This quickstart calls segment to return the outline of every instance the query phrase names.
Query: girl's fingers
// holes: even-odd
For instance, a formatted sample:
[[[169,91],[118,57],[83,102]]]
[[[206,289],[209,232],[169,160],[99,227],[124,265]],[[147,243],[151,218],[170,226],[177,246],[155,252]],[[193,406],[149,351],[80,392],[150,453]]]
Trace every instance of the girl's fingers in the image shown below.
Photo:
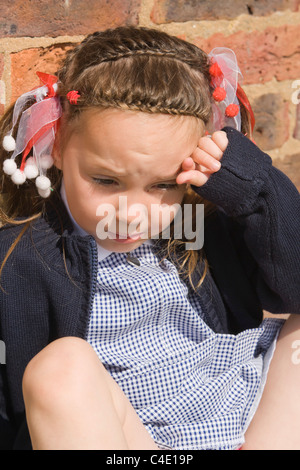
[[[190,157],[187,157],[182,163],[181,167],[183,171],[191,170],[196,168],[194,160]]]
[[[222,131],[216,131],[218,132],[214,132],[211,137],[212,140],[221,150],[223,154],[228,145],[228,140],[226,132]]]
[[[197,147],[192,156],[195,162],[199,165],[201,165],[213,172],[217,171],[220,169],[221,165],[220,161],[221,157],[217,157],[213,156],[206,151],[201,148]]]
[[[197,163],[190,157],[189,157],[183,161],[181,168],[184,172],[191,170],[197,170],[205,173],[207,172],[211,173],[211,170],[208,169],[207,166],[201,165]]]
[[[190,184],[194,185],[199,186],[203,185],[208,179],[211,174],[216,171],[220,169],[220,164],[216,159],[215,161],[219,166],[212,168],[211,162],[204,158],[200,161],[205,162],[205,166],[196,162],[190,156],[183,161],[181,168],[182,170],[178,175],[176,180],[177,184]],[[210,166],[210,168],[207,167]]]
[[[201,186],[206,183],[208,179],[210,174],[208,173],[197,170],[191,170],[187,171],[182,172],[178,175],[176,180],[177,184],[189,184],[197,186]]]
[[[218,131],[213,133],[211,137],[205,136],[199,139],[198,147],[216,159],[220,160],[223,154],[226,149],[228,144],[228,140],[226,132],[222,131]]]
[[[212,139],[212,136],[211,138],[207,137],[201,137],[198,143],[198,146],[196,150],[201,150],[212,157],[218,160],[222,159],[223,152],[218,146]]]
[[[227,134],[223,131],[217,131],[210,137],[207,136],[200,138],[198,145],[192,155],[184,160],[181,167],[182,170],[176,180],[178,184],[184,184],[186,183],[197,186],[201,186],[206,183],[211,174],[218,171],[221,167],[220,161],[228,144]]]

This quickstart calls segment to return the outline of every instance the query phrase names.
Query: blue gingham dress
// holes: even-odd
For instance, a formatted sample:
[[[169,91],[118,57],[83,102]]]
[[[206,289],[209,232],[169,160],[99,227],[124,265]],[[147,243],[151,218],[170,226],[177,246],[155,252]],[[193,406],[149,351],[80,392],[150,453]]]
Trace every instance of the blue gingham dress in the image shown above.
[[[204,321],[205,315],[200,306],[197,295],[191,293],[179,277],[176,267],[166,259],[161,265],[147,242],[129,254],[139,259],[140,267],[127,263],[127,253],[112,253],[98,261],[97,289],[89,326],[88,341],[93,347],[105,367],[123,390],[155,442],[163,449],[235,449],[243,445],[245,432],[259,403],[278,334],[282,325],[282,320],[267,319],[257,328],[244,331],[237,335],[214,333]]]

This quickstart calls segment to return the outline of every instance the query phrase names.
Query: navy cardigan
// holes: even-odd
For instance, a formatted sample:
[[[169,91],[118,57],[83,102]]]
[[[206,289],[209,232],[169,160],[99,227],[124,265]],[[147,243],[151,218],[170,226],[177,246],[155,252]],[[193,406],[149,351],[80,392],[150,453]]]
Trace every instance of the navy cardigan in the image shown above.
[[[199,194],[216,205],[217,210],[205,220],[204,251],[209,264],[209,271],[198,292],[202,307],[208,319],[209,326],[215,331],[235,334],[245,329],[258,326],[262,319],[264,310],[275,313],[300,313],[300,199],[298,191],[284,174],[272,166],[271,158],[240,133],[230,128],[225,128],[230,143],[223,155],[221,169],[210,177],[207,183],[200,188],[192,188]],[[60,196],[54,193],[47,203],[44,215],[33,223],[25,233],[8,259],[2,272],[0,298],[0,340],[4,342],[6,350],[6,363],[0,365],[0,449],[21,448],[30,448],[24,415],[24,404],[22,394],[22,379],[25,367],[34,355],[56,338],[67,336],[86,338],[96,279],[97,265],[97,250],[95,240],[91,237],[71,236],[72,225]],[[9,226],[0,229],[0,259],[2,263],[9,248],[20,232],[23,226]],[[194,283],[204,270],[201,263],[194,275]]]

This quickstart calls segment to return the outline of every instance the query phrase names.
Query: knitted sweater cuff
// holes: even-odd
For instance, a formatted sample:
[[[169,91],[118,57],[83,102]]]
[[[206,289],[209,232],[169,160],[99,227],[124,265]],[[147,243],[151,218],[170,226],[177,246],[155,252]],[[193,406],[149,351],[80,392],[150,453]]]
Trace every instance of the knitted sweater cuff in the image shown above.
[[[221,162],[221,169],[211,175],[206,183],[202,187],[191,186],[203,198],[212,202],[224,210],[228,215],[237,216],[250,212],[268,177],[272,164],[271,158],[260,150],[256,145],[241,133],[232,128],[227,127],[223,129],[227,135],[229,143],[223,155]]]

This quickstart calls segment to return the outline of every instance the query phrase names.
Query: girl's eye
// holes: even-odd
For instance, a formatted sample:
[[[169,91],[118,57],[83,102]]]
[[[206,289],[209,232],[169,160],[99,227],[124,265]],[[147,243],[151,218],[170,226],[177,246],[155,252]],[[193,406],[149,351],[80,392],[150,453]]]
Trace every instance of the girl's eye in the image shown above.
[[[96,184],[108,186],[113,184],[116,183],[115,180],[107,178],[93,178],[93,180]]]
[[[154,184],[154,189],[167,191],[168,190],[174,190],[178,188],[178,184],[176,183],[159,183],[155,185]],[[104,186],[110,186],[118,184],[114,179],[108,178],[93,178],[93,180],[96,184]]]
[[[176,183],[159,183],[155,185],[156,188],[162,190],[173,190],[178,188],[178,184]]]

